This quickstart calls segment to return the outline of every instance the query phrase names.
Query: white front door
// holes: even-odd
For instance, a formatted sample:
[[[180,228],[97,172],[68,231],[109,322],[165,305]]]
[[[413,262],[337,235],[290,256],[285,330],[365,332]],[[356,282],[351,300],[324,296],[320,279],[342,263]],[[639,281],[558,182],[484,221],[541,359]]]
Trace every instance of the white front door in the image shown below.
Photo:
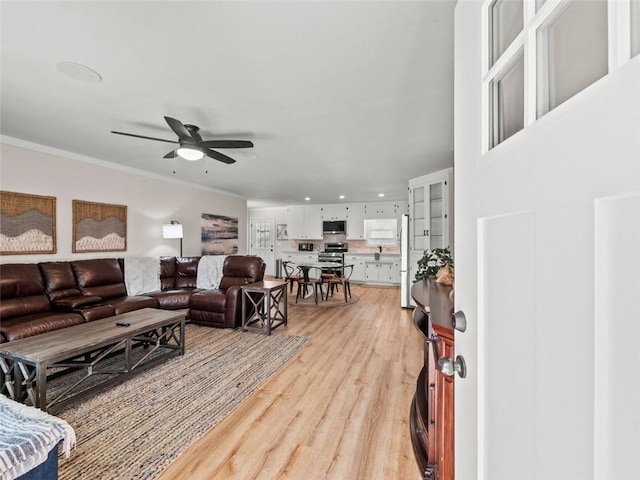
[[[482,2],[462,0],[456,6],[455,131],[455,241],[456,263],[455,305],[467,315],[467,332],[456,332],[456,354],[465,357],[469,375],[455,382],[456,480],[592,479],[609,480],[640,478],[640,274],[640,57],[630,60],[488,152],[482,155],[481,34]]]
[[[250,250],[251,254],[261,257],[266,264],[265,275],[275,275],[275,255],[274,251],[275,233],[275,218],[250,218],[251,241]]]

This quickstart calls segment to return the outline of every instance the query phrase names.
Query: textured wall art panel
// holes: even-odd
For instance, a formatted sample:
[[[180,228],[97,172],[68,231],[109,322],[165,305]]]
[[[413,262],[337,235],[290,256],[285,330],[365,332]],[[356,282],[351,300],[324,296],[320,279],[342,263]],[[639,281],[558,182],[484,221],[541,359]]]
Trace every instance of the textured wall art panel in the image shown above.
[[[72,249],[73,253],[116,251],[126,251],[127,223],[127,206],[90,202],[78,200],[73,200],[73,242]]]
[[[201,223],[201,231],[202,255],[226,255],[238,253],[238,218],[234,218],[220,215],[207,214],[203,213]]]
[[[0,254],[6,255],[56,253],[56,197],[43,196],[12,192],[0,191]]]

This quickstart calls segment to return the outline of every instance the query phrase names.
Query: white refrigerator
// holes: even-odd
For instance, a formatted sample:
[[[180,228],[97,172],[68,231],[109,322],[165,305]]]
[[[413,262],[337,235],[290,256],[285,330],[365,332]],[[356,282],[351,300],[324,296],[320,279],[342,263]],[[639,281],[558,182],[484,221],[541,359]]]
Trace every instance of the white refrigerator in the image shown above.
[[[410,278],[411,274],[410,263],[410,248],[409,215],[405,214],[401,216],[400,237],[401,262],[400,266],[401,284],[401,300],[400,298],[401,307],[406,308],[414,307],[411,297],[411,287],[413,283]]]

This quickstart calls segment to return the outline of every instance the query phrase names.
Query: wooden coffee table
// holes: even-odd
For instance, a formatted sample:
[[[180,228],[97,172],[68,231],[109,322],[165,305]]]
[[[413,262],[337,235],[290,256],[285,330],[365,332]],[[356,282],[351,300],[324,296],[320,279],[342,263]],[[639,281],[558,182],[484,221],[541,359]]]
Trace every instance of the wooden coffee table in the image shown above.
[[[148,308],[9,342],[0,344],[0,365],[2,376],[1,393],[16,401],[28,403],[51,413],[56,411],[69,402],[89,393],[98,387],[121,382],[132,373],[141,371],[165,359],[177,350],[183,356],[185,349],[185,312]],[[83,376],[53,398],[47,399],[47,380],[52,369],[67,369],[83,371]],[[124,367],[116,369],[101,366],[103,362],[115,354],[124,354]],[[75,388],[87,379],[97,375],[103,375],[108,379],[74,394]],[[133,346],[142,346],[143,354],[133,362],[132,352]],[[170,349],[170,355],[152,355],[160,349]],[[117,323],[128,323],[128,326],[118,326]]]

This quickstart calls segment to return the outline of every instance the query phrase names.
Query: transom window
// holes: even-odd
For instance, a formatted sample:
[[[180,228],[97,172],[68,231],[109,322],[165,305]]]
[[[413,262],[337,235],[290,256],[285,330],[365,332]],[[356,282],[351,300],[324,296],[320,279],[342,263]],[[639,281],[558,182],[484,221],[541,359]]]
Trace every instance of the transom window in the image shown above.
[[[486,0],[483,30],[484,46],[483,103],[484,119],[483,123],[484,151],[493,148],[571,98],[611,71],[619,68],[640,52],[640,0]]]

